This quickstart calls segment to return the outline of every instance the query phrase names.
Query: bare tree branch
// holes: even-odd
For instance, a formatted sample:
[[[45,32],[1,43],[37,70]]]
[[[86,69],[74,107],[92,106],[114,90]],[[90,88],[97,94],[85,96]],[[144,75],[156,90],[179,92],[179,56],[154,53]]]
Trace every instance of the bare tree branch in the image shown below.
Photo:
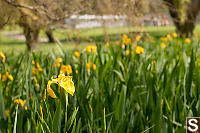
[[[14,2],[10,0],[4,0],[5,2],[14,7],[19,8],[24,8],[30,10],[34,12],[38,12],[37,13],[45,15],[52,23],[54,23],[58,21],[61,21],[69,17],[70,15],[71,14],[66,14],[60,17],[56,17],[51,15],[52,13],[51,14],[45,6],[45,4],[43,4],[39,6],[31,6],[23,4],[21,4]],[[77,14],[83,10],[82,8],[82,10],[78,10],[74,12],[73,13],[73,14]]]
[[[0,28],[4,27],[7,23],[8,24],[10,19],[12,15],[9,15],[7,19],[4,23],[0,25]]]

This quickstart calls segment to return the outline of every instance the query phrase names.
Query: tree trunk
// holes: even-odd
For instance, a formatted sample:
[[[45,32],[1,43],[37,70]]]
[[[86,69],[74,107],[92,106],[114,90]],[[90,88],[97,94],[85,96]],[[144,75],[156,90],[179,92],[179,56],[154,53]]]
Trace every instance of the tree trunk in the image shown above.
[[[184,21],[181,21],[179,10],[179,9],[176,8],[174,0],[163,0],[165,1],[167,6],[168,6],[169,12],[172,18],[174,24],[178,33],[180,34],[178,35],[184,36],[188,36],[193,34],[193,29],[194,31],[197,16],[200,9],[200,1],[198,0],[190,0],[190,1],[187,6],[187,8],[185,12],[186,16],[186,18],[184,18]]]
[[[29,51],[32,50],[37,50],[39,47],[39,29],[34,29],[34,26],[33,28],[28,26],[24,26],[23,29],[24,27],[24,33],[26,40],[26,44]]]
[[[184,22],[181,22],[178,12],[175,11],[171,9],[169,9],[170,14],[172,18],[174,24],[176,28],[176,31],[180,34],[178,35],[184,36],[188,36],[193,34],[193,31],[195,27],[196,17],[191,17],[191,15],[188,15],[186,19],[185,18]]]
[[[45,31],[45,32],[48,38],[49,43],[55,43],[55,41],[56,43],[55,38],[53,34],[52,30],[48,29]]]

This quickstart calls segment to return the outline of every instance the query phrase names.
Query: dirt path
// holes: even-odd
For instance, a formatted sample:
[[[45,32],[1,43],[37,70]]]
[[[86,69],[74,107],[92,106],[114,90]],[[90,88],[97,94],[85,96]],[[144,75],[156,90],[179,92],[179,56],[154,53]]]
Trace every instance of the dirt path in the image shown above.
[[[11,32],[7,31],[2,32],[0,33],[7,38],[18,39],[16,40],[21,40],[25,41],[25,38],[22,32],[16,31],[9,31]],[[46,38],[40,38],[40,42],[48,42],[48,39]]]

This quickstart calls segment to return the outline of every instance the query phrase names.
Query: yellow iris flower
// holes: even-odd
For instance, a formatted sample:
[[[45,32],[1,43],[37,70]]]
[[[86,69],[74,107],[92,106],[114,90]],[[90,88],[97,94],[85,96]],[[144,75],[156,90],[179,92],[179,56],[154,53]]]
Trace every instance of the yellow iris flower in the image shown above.
[[[139,54],[144,53],[144,48],[140,47],[142,46],[137,46],[136,49],[136,54]]]
[[[2,82],[5,82],[7,79],[7,75],[5,73],[2,77]]]
[[[4,63],[6,59],[6,58],[3,52],[0,52],[0,56],[2,59],[2,63]]]
[[[37,83],[37,79],[34,75],[33,79],[34,81],[34,85],[36,88],[38,81]]]
[[[89,71],[90,71],[91,64],[89,63],[87,63],[86,66],[86,70]]]
[[[127,50],[126,53],[126,55],[129,55],[130,54],[130,50]]]
[[[13,76],[9,74],[8,77],[11,81],[13,80]]]
[[[92,66],[94,71],[95,69],[96,71],[96,65],[94,63]]]
[[[45,89],[43,97],[43,100],[46,101],[46,89]]]
[[[6,117],[8,117],[10,114],[10,110],[8,109],[6,109],[5,112]]]
[[[40,104],[40,110],[41,118],[43,121],[43,115],[42,106]]]
[[[175,39],[178,35],[176,33],[172,33],[172,35]]]
[[[89,104],[89,108],[92,113],[92,108],[91,104]]]
[[[191,43],[191,40],[188,38],[186,38],[185,41],[188,45],[189,44]]]
[[[74,56],[79,57],[80,57],[80,53],[77,51],[75,51],[74,54]]]
[[[108,41],[105,45],[107,47],[111,46],[110,45]]]
[[[160,45],[163,49],[164,47],[165,49],[166,45],[165,43],[161,43]]]
[[[141,37],[139,34],[136,38],[137,43],[139,40],[140,42]]]
[[[32,65],[35,65],[35,61],[33,59],[32,61]]]
[[[56,96],[50,86],[51,86],[52,83],[56,83],[57,84],[61,87],[65,89],[67,92],[73,96],[73,95],[75,91],[75,89],[74,84],[72,80],[72,76],[66,76],[62,73],[60,74],[59,74],[58,78],[50,80],[51,81],[48,81],[47,87],[47,91],[52,98],[56,98]]]
[[[75,73],[78,74],[78,70],[75,70]]]

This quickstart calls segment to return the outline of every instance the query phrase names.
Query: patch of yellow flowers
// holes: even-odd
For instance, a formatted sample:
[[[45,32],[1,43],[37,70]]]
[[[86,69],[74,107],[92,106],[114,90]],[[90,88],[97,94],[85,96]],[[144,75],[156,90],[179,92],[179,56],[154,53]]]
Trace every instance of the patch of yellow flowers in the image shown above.
[[[164,42],[168,41],[168,38],[166,37],[161,37],[160,40],[162,41],[166,41]]]
[[[72,73],[72,67],[69,65],[62,65],[60,73],[64,73],[63,74],[67,73],[67,75],[73,74]]]
[[[60,67],[60,65],[63,60],[62,58],[58,57],[56,61],[56,64],[53,65],[53,67]]]
[[[129,49],[127,49],[126,45],[127,45],[131,44],[131,40],[125,33],[122,38],[123,42],[123,44],[121,44],[122,49],[125,49],[126,50],[125,53],[127,56],[130,55],[130,52],[132,56],[133,55],[133,51],[132,53]],[[140,54],[144,53],[144,48],[140,46],[136,46],[135,44],[136,49],[135,50],[136,54]],[[137,35],[135,39],[137,41],[135,42],[139,42],[141,38],[141,35]],[[88,64],[88,69],[87,70],[90,68]]]
[[[96,52],[96,48],[97,50],[96,46],[92,45],[90,45],[86,47],[86,53],[95,52]]]
[[[94,63],[90,62],[91,63],[87,63],[86,66],[86,70],[89,71],[90,71],[91,67],[94,69],[92,70],[96,70],[96,65]]]
[[[33,66],[32,68],[32,72],[33,76],[34,74],[38,74],[39,72],[43,70],[40,66],[39,63],[36,63],[36,66]],[[35,61],[33,59],[32,64],[35,65]]]
[[[56,64],[53,65],[53,67],[60,67],[61,66],[61,70],[60,70],[60,73],[63,73],[64,74],[67,73],[67,75],[69,75],[72,74],[72,67],[70,65],[63,65],[61,66],[61,62],[64,60],[62,58],[58,57],[56,61]],[[77,56],[80,56],[80,55],[78,55],[78,53],[77,53]],[[80,53],[79,53],[80,54]]]
[[[164,41],[168,41],[169,40],[170,41],[174,39],[172,38],[177,38],[179,36],[175,33],[171,33],[173,34],[169,34],[165,37],[161,37],[160,40]]]
[[[19,105],[22,107],[24,107],[24,106],[26,102],[26,100],[18,99],[20,100],[16,99],[15,98],[14,103],[18,104],[19,101]],[[25,106],[25,110],[29,109],[27,108],[29,107]]]
[[[4,82],[8,79],[12,81],[13,80],[13,76],[7,72],[5,72],[7,73],[2,76],[2,82]],[[1,73],[0,75],[0,81],[1,79]]]

